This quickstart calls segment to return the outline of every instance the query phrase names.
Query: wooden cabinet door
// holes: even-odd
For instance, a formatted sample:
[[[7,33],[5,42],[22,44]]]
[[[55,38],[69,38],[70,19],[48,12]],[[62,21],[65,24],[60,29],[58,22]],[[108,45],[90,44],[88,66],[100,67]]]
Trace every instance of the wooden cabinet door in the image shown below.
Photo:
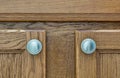
[[[34,31],[18,30],[0,30],[0,78],[45,78],[45,51],[46,53],[45,48],[45,31]],[[32,39],[37,39],[41,41],[43,46],[42,51],[37,55],[32,55],[28,53],[26,49],[26,45],[29,40],[31,40]]]
[[[83,31],[85,30],[81,31],[76,31],[76,78],[120,78],[120,30],[89,30],[91,31],[87,30]],[[96,43],[96,51],[92,54],[87,54],[83,53],[80,46],[82,41],[87,38],[90,38],[94,40]]]

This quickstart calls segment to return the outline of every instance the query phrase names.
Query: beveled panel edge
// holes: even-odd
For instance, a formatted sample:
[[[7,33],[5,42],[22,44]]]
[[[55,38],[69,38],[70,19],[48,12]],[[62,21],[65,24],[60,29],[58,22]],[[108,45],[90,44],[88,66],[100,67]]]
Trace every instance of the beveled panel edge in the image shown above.
[[[0,29],[0,32],[6,33],[13,32],[37,32],[35,31],[40,32],[44,32],[46,31],[41,29],[35,30],[37,29],[30,30],[32,29],[28,30],[30,29]]]
[[[113,30],[115,29],[111,30],[112,29],[107,30],[103,29],[98,29],[100,30],[75,30],[76,33],[81,32],[120,32],[120,29],[117,29]]]

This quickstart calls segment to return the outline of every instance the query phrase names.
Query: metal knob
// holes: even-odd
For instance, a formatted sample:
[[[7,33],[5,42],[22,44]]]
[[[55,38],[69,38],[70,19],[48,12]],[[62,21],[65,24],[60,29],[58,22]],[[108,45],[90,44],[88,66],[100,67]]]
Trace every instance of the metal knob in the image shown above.
[[[96,43],[93,39],[87,38],[88,39],[84,39],[81,44],[81,50],[86,54],[91,54],[95,52],[96,48]]]
[[[35,39],[30,40],[27,44],[27,50],[30,54],[35,55],[39,54],[41,52],[42,48],[42,44],[39,40]]]

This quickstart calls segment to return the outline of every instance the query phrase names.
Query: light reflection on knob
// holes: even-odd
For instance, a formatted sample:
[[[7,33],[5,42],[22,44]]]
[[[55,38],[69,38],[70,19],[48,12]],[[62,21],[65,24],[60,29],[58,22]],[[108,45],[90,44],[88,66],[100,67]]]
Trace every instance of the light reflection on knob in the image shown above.
[[[87,38],[83,40],[81,44],[81,50],[86,54],[91,54],[95,52],[96,48],[96,44],[94,40],[89,38]]]
[[[42,48],[42,44],[39,40],[35,39],[30,40],[27,44],[27,50],[30,54],[35,55],[39,54],[41,52]]]

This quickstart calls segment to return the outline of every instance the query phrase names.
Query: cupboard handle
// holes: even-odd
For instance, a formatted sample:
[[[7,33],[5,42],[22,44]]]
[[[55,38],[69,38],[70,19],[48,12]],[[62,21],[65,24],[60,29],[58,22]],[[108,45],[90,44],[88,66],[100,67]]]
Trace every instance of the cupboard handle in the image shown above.
[[[41,52],[42,48],[42,44],[39,40],[35,39],[31,39],[33,40],[28,41],[27,46],[27,50],[30,54],[35,55],[39,54]]]
[[[81,49],[83,52],[83,53],[87,54],[91,54],[95,52],[96,48],[96,43],[93,39],[89,38],[87,38],[83,40],[81,44]]]

